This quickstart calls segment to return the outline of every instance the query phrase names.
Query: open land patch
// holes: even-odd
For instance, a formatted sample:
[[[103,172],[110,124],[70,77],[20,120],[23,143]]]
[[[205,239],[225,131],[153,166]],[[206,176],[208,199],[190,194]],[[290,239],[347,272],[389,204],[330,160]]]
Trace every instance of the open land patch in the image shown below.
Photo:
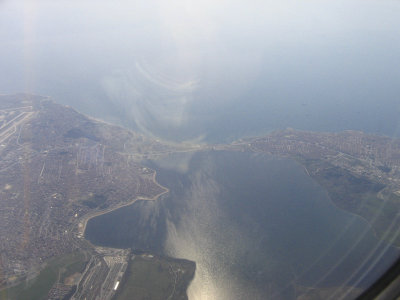
[[[187,299],[186,290],[195,273],[195,263],[185,260],[170,259],[166,257],[154,256],[150,254],[143,254],[139,255],[133,255],[120,291],[116,296],[115,300],[127,300],[132,298],[132,295],[135,295],[135,299],[141,300],[150,299],[158,300],[172,299],[183,300]]]

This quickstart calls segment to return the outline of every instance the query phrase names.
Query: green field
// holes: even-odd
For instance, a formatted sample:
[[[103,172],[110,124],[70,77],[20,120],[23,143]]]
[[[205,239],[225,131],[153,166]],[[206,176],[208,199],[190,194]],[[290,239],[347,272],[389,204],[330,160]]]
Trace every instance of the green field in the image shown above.
[[[397,229],[400,227],[400,219],[395,217],[400,209],[400,197],[392,192],[384,185],[380,183],[372,181],[366,177],[357,177],[353,175],[348,171],[342,168],[336,167],[324,162],[316,160],[303,161],[299,161],[306,166],[312,176],[327,192],[332,201],[339,207],[345,210],[358,215],[362,217],[369,222],[378,238],[386,241],[397,247],[400,247],[400,236]]]
[[[86,262],[85,256],[79,252],[78,252],[55,258],[49,261],[43,270],[34,279],[20,283],[18,285],[0,292],[0,300],[38,300],[45,299],[50,289],[56,281],[62,282],[69,276],[77,272],[82,272],[85,266]]]
[[[135,300],[141,300],[150,299],[154,300],[179,299],[187,299],[186,291],[188,286],[194,275],[195,269],[195,263],[185,260],[181,260],[159,257],[155,257],[151,258],[137,255],[130,263],[125,277],[115,298],[117,300],[129,300],[133,299],[133,294]]]

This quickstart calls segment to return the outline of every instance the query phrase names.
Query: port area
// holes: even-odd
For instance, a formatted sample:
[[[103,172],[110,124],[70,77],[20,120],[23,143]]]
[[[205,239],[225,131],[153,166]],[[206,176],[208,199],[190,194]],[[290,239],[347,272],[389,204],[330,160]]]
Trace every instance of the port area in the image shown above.
[[[108,300],[112,299],[118,289],[123,276],[126,271],[131,253],[130,249],[118,249],[102,247],[95,247],[94,252],[84,271],[78,284],[77,285],[75,293],[72,295],[71,300],[84,299],[97,299]]]

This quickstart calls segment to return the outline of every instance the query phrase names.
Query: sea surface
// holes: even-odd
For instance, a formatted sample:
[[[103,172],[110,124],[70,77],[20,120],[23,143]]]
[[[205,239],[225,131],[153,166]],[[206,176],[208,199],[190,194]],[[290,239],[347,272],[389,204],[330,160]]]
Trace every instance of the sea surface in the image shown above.
[[[172,155],[156,161],[147,161],[148,166],[157,170],[157,181],[171,191],[156,201],[139,201],[131,205],[92,219],[88,222],[85,237],[93,243],[104,246],[139,249],[192,260],[197,264],[196,275],[188,290],[189,300],[206,300],[266,299],[296,299],[298,286],[321,287],[334,287],[348,285],[364,288],[380,275],[399,253],[394,249],[376,239],[370,227],[363,219],[339,209],[332,203],[323,189],[305,173],[304,168],[293,160],[246,152],[207,151],[195,153]],[[337,299],[339,294],[332,293],[332,299]]]
[[[390,0],[361,0],[257,1],[249,3],[229,0],[220,2],[195,0],[185,4],[178,0],[172,5],[156,0],[116,3],[104,0],[94,1],[16,1],[0,1],[0,93],[28,92],[52,97],[59,103],[67,104],[84,113],[168,140],[193,140],[210,142],[231,141],[245,136],[265,134],[269,131],[289,127],[305,130],[324,131],[357,130],[400,137],[400,84],[400,41],[398,30],[400,23],[400,2]]]

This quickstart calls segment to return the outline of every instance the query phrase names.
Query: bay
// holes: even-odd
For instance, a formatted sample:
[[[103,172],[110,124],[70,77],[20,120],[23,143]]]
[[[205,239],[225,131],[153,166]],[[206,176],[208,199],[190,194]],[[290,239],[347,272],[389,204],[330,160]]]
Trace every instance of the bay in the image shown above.
[[[364,288],[379,276],[398,254],[396,250],[375,238],[369,225],[362,219],[339,209],[332,203],[324,190],[306,174],[302,166],[292,160],[272,156],[241,152],[214,151],[186,154],[177,154],[155,161],[149,161],[147,165],[157,170],[157,182],[169,188],[170,192],[156,201],[139,201],[129,206],[95,218],[88,222],[85,237],[95,244],[123,248],[129,247],[195,261],[197,266],[195,278],[188,291],[189,299],[264,299],[268,294],[268,298],[295,299],[297,286],[322,287],[354,286]],[[364,271],[371,268],[366,276]],[[379,258],[382,251],[386,254]]]

